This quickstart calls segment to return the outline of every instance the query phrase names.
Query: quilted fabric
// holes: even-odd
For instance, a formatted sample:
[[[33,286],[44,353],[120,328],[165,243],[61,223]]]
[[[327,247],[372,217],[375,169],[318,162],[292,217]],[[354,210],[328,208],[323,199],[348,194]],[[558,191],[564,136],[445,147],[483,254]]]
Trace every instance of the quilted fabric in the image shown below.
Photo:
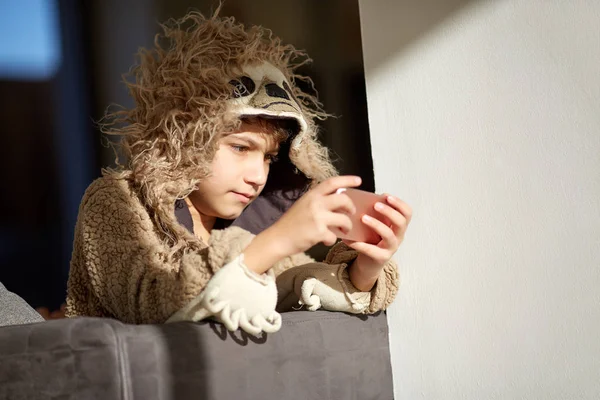
[[[223,325],[213,322],[194,323],[185,322],[163,325],[127,325],[112,319],[78,318],[0,328],[0,399],[54,399],[169,400],[202,399],[206,400],[253,399],[341,399],[348,400],[377,399],[388,400],[393,398],[393,391],[386,316],[382,313],[371,315],[354,315],[317,311],[284,313],[282,330],[276,334],[256,338],[241,332],[228,332]]]

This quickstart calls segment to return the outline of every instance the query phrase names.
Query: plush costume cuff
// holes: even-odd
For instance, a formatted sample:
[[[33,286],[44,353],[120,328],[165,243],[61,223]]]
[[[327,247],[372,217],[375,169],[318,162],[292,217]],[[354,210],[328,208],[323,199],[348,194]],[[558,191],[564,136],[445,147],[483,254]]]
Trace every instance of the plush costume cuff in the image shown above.
[[[326,258],[325,263],[314,263],[296,267],[284,272],[277,278],[278,298],[277,310],[281,312],[300,307],[304,305],[309,310],[315,310],[321,308],[332,311],[339,311],[353,313],[374,313],[387,308],[392,302],[397,294],[399,283],[397,267],[393,260],[389,261],[384,267],[373,289],[369,292],[362,292],[355,288],[350,279],[347,268],[356,258],[359,253],[342,242],[338,242],[330,251]]]
[[[258,336],[261,332],[277,332],[281,326],[281,317],[275,310],[277,299],[277,290],[273,273],[259,275],[248,269],[243,260],[243,253],[233,260],[218,270],[208,283],[203,291],[192,301],[169,318],[166,322],[187,321],[199,321],[211,317],[224,324],[227,329],[231,331],[241,329],[252,335]]]
[[[357,258],[358,252],[347,245],[344,242],[340,241],[333,246],[329,251],[324,262],[328,264],[349,264]]]
[[[345,271],[346,265],[342,264],[333,265],[321,263],[314,263],[292,268],[287,270],[277,277],[278,299],[277,310],[281,312],[293,310],[305,306],[309,311],[314,311],[320,308],[331,311],[339,311],[351,313],[364,313],[368,311],[371,294],[367,292],[360,292],[351,284]]]

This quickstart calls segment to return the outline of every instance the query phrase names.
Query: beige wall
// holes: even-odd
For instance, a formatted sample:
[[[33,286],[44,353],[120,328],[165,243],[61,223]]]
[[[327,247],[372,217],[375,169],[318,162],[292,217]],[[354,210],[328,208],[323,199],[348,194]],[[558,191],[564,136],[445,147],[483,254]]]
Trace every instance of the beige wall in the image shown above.
[[[454,1],[360,0],[360,7],[376,187],[403,197],[415,210],[414,220],[398,258],[403,278],[401,293],[389,313],[396,399],[600,399],[600,1],[551,1],[534,0]]]

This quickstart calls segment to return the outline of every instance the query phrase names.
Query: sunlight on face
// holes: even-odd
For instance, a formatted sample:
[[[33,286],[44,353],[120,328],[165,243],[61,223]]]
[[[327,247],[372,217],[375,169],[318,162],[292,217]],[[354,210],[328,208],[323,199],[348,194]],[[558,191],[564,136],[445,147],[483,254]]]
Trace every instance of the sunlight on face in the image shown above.
[[[201,182],[197,191],[193,192],[190,196],[196,208],[202,215],[226,219],[233,219],[239,216],[246,206],[252,202],[262,191],[267,181],[270,165],[276,157],[279,149],[279,142],[269,130],[262,124],[254,122],[243,122],[238,131],[227,135],[219,140],[219,146],[211,165],[212,172],[210,176]]]

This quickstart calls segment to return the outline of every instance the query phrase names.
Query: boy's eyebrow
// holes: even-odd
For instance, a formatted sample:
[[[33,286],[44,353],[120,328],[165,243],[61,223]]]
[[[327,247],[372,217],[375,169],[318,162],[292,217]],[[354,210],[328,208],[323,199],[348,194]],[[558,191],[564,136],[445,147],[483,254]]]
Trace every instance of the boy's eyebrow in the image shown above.
[[[252,138],[246,136],[242,134],[232,134],[228,136],[240,140],[242,140],[255,147],[260,147],[259,143]]]
[[[255,148],[261,148],[261,145],[256,141],[252,138],[240,133],[236,134],[232,134],[228,135],[228,137],[233,137],[236,139],[244,141]],[[279,145],[278,144],[271,150],[275,152],[279,150]]]

